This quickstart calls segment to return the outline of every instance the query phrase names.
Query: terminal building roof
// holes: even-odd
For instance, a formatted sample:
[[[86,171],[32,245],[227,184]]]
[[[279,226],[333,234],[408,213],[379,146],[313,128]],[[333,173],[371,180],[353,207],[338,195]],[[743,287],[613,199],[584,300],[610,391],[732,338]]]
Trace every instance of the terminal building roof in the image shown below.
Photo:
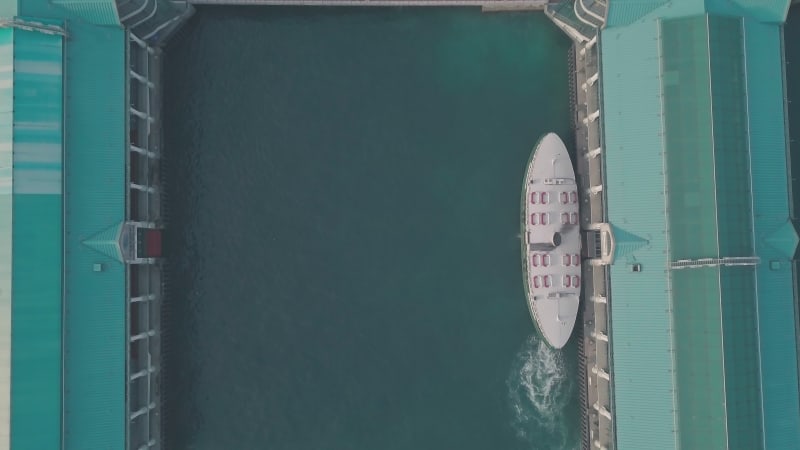
[[[790,221],[782,26],[790,1],[712,0],[632,1],[610,0],[607,26],[600,35],[602,113],[606,178],[605,188],[608,219],[624,247],[610,268],[615,421],[619,449],[726,448],[793,448],[800,439],[800,423],[794,289],[791,263],[798,237]],[[630,270],[634,263],[642,265],[640,273]]]
[[[0,2],[0,16],[7,20],[0,29],[0,348],[0,448],[29,449],[80,448],[125,449],[126,429],[126,362],[127,334],[126,269],[123,263],[98,251],[97,235],[125,220],[127,139],[126,64],[127,33],[119,24],[100,19],[101,2],[68,2],[37,0]],[[81,3],[99,8],[79,10]]]

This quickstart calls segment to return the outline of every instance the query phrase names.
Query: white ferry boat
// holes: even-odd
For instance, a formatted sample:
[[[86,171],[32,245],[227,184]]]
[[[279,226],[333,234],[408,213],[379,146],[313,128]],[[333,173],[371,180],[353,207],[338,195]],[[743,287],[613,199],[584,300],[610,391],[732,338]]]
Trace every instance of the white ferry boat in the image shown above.
[[[523,274],[528,305],[535,324],[548,344],[558,350],[568,342],[576,321],[579,305],[581,285],[581,248],[578,191],[571,159],[562,140],[555,133],[549,133],[540,139],[533,151],[526,170],[522,201],[522,240]]]

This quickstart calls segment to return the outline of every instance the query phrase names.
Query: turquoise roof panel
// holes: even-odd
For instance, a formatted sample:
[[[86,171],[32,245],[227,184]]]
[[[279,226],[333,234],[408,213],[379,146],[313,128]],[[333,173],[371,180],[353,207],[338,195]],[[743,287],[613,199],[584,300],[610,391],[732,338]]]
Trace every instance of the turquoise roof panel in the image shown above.
[[[671,260],[717,257],[718,251],[716,188],[714,173],[714,137],[712,129],[710,68],[708,46],[708,35],[706,15],[667,20],[661,22],[661,44],[660,48],[664,137],[668,197],[669,223],[669,251]]]
[[[10,384],[11,370],[10,366],[11,348],[12,234],[12,182],[13,178],[12,167],[12,150],[13,72],[13,29],[0,29],[0,448],[8,449],[10,444]]]
[[[649,244],[648,240],[627,231],[621,228],[614,226],[613,229],[613,235],[615,243],[614,258],[620,258],[627,257],[633,254],[637,250],[647,246]]]
[[[754,266],[732,266],[719,268],[719,284],[721,289],[722,317],[725,371],[724,384],[726,393],[728,448],[754,450],[763,448],[763,437],[758,336],[757,307],[757,300],[755,295],[756,273]]]
[[[59,448],[61,444],[62,402],[62,347],[63,201],[62,190],[63,96],[63,40],[61,36],[17,29],[13,33],[13,130],[12,143],[13,165],[12,205],[14,217],[12,236],[12,273],[11,436],[11,447],[24,449]]]
[[[626,26],[640,19],[656,9],[668,3],[668,0],[610,0],[608,3],[608,11],[606,25],[608,27]]]
[[[800,240],[794,226],[790,220],[787,220],[783,225],[773,232],[765,235],[764,242],[780,253],[784,257],[789,259],[793,258],[797,248],[797,245]]]
[[[8,0],[0,2],[0,17],[13,17],[18,15],[18,4],[17,0]]]
[[[109,257],[122,264],[124,261],[121,249],[119,245],[119,240],[123,225],[122,222],[111,226],[84,241],[83,244],[93,249],[101,254]]]
[[[661,106],[660,102],[661,86],[659,67],[659,29],[654,23],[636,23],[627,27],[609,28],[602,30],[600,44],[602,59],[602,120],[605,134],[606,182],[604,189],[606,195],[609,221],[614,225],[647,240],[650,246],[636,250],[636,259],[642,266],[642,272],[634,272],[618,257],[611,267],[611,331],[617,448],[623,449],[675,449],[677,444],[677,426],[675,414],[674,364],[669,355],[673,353],[670,288],[668,265],[667,224]]]
[[[676,381],[679,417],[678,424],[680,443],[679,449],[724,449],[727,445],[723,345],[721,295],[719,268],[715,267],[677,269],[671,272],[674,328]]]
[[[116,0],[51,0],[52,3],[61,7],[71,12],[92,24],[99,25],[107,25],[120,26],[120,21],[117,9]]]
[[[67,87],[70,97],[66,110],[69,133],[66,140],[66,223],[65,258],[68,269],[65,280],[65,418],[65,450],[121,450],[126,448],[126,380],[127,336],[126,271],[115,259],[83,243],[125,220],[126,198],[126,69],[127,34],[121,28],[99,27],[76,21],[71,23],[69,44],[66,49]],[[99,273],[92,270],[98,262],[104,268]]]
[[[768,449],[793,449],[800,440],[800,413],[795,328],[796,316],[792,274],[789,262],[784,254],[765,241],[788,220],[789,214],[787,163],[787,132],[785,110],[785,84],[775,80],[784,80],[784,66],[780,26],[747,19],[745,23],[745,42],[751,164],[753,184],[756,253],[762,261],[757,270],[757,283],[765,442]],[[784,261],[777,265],[770,264],[772,260]]]
[[[783,23],[786,19],[791,0],[732,0],[746,10],[751,17],[759,21],[775,23]]]

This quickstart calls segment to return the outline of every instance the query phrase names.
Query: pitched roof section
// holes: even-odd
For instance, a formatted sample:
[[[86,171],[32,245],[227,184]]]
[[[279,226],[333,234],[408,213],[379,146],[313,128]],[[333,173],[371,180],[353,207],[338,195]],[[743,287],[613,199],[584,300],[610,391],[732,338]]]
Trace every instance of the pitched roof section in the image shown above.
[[[751,17],[762,22],[779,23],[783,23],[786,19],[791,0],[732,0],[746,10]]]
[[[110,264],[99,273],[92,268],[100,257],[97,249],[81,241],[100,231],[95,244],[107,243],[115,225],[124,222],[126,209],[126,78],[127,69],[125,60],[127,37],[123,28],[93,26],[81,21],[70,22],[70,41],[66,47],[66,90],[72,94],[66,106],[70,129],[66,137],[65,162],[70,169],[65,176],[65,195],[70,214],[66,215],[65,261],[70,270],[65,274],[64,385],[64,448],[121,450],[126,448],[126,330],[127,316],[126,291],[126,270],[124,264]]]
[[[763,261],[758,267],[758,307],[760,324],[761,370],[763,378],[763,392],[766,448],[793,448],[800,442],[800,410],[798,402],[798,376],[795,331],[797,317],[794,304],[792,272],[789,264],[782,264],[781,270],[771,270],[769,260],[782,258],[783,253],[766,244],[764,238],[782,226],[789,216],[788,182],[786,149],[787,143],[785,115],[785,84],[781,83],[784,73],[781,27],[774,24],[760,23],[753,20],[745,20],[750,149],[753,184],[756,244],[756,253]]]
[[[3,138],[13,157],[13,214],[11,255],[11,320],[13,327],[11,338],[11,415],[10,448],[59,448],[62,441],[62,343],[63,229],[62,161],[63,129],[63,39],[60,35],[40,32],[35,28],[1,28],[3,37],[2,66],[13,67],[13,73],[3,85],[2,97],[14,103],[2,117],[4,135],[9,124],[13,128]]]
[[[608,15],[606,25],[608,28],[628,25],[640,19],[656,9],[668,3],[668,0],[610,0],[608,7]]]
[[[636,256],[644,268],[641,272],[632,272],[619,257],[610,269],[612,299],[609,304],[613,321],[610,331],[613,350],[613,368],[615,375],[614,397],[617,448],[658,450],[675,449],[677,445],[676,405],[673,384],[674,367],[669,356],[674,350],[669,331],[671,327],[669,284],[664,274],[670,269],[666,258],[667,240],[667,227],[661,108],[659,100],[662,93],[659,68],[659,36],[657,24],[636,22],[626,27],[608,28],[601,32],[600,46],[602,58],[602,114],[607,176],[604,187],[610,223],[625,227],[626,231],[649,236],[649,246],[638,249]]]
[[[614,238],[615,245],[614,254],[614,259],[624,257],[632,254],[637,250],[649,245],[649,241],[641,237],[616,226],[612,226],[612,231]]]
[[[796,250],[799,239],[795,227],[788,219],[780,228],[764,238],[764,241],[787,258],[793,258]]]
[[[114,0],[51,0],[52,3],[72,12],[90,23],[97,25],[113,25],[120,26],[120,20],[118,15],[116,1]]]
[[[12,160],[12,141],[13,127],[11,116],[13,109],[13,29],[0,29],[0,448],[6,449],[10,448],[10,426],[11,330],[12,248]],[[0,2],[2,4],[11,2]]]
[[[85,240],[81,243],[102,254],[111,258],[120,263],[124,262],[122,252],[119,244],[119,240],[123,224],[121,221],[119,224],[113,225]]]

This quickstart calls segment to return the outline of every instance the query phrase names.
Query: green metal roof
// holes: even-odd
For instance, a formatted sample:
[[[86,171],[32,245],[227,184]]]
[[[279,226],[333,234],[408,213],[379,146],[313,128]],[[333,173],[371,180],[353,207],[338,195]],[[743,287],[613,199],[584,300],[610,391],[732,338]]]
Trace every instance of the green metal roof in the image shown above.
[[[13,126],[12,122],[13,100],[12,82],[13,78],[13,32],[9,30],[0,30],[0,448],[10,448],[10,376],[11,338],[12,224],[13,215],[12,204],[12,182],[13,178],[12,167],[12,146]]]
[[[120,25],[120,21],[117,10],[116,0],[50,0],[54,4],[60,6],[72,12],[90,23],[98,25]]]
[[[119,263],[123,263],[124,259],[119,244],[119,240],[123,225],[121,221],[120,223],[111,226],[83,241],[83,244],[101,254],[111,258]]]
[[[765,235],[764,242],[780,253],[784,257],[790,259],[794,257],[799,239],[795,228],[791,221],[787,220],[783,225],[773,232]]]
[[[66,58],[67,71],[66,86],[71,95],[66,110],[69,133],[66,140],[66,263],[68,269],[65,280],[66,347],[65,444],[68,449],[125,449],[127,415],[126,406],[127,313],[126,296],[126,268],[118,260],[118,255],[108,256],[87,243],[107,241],[115,226],[125,220],[126,196],[126,119],[128,114],[125,87],[127,34],[120,28],[92,26],[83,22],[71,22],[70,37]],[[103,264],[103,271],[95,272],[92,267],[97,263]]]
[[[790,249],[796,246],[796,232],[785,227],[788,217],[783,89],[779,82],[782,68],[779,26],[728,16],[685,15],[694,6],[688,1],[660,4],[623,26],[609,26],[601,33],[604,145],[607,175],[605,189],[609,220],[622,247],[618,257],[635,252],[635,259],[642,264],[643,272],[631,272],[628,258],[616,258],[611,268],[611,326],[617,442],[620,449],[661,448],[763,448],[790,448],[800,441],[792,289],[788,263],[773,271],[768,262],[780,254],[765,241]],[[684,259],[747,256],[761,256],[760,266],[670,269],[669,262]],[[632,235],[650,242],[631,252]],[[772,328],[776,314],[781,315],[779,332]],[[745,10],[733,4],[727,12]]]
[[[58,35],[4,28],[0,30],[3,49],[0,57],[2,66],[13,67],[13,83],[2,86],[13,91],[12,109],[2,117],[6,127],[13,125],[10,144],[13,160],[12,208],[14,221],[12,230],[11,315],[12,322],[11,361],[11,448],[59,448],[61,444],[62,396],[62,204],[63,79],[62,72],[63,38]],[[10,99],[10,92],[3,92],[2,98]]]
[[[743,8],[747,9],[753,19],[764,22],[783,23],[786,19],[791,0],[733,0]]]
[[[783,51],[781,43],[782,31],[778,25],[757,22],[748,18],[745,22],[746,65],[749,115],[749,133],[753,186],[756,252],[763,261],[757,268],[758,282],[758,310],[760,321],[760,341],[765,437],[767,449],[794,449],[800,441],[800,407],[798,403],[798,381],[795,330],[796,312],[794,308],[792,271],[785,255],[764,241],[786,222],[789,212],[787,165],[787,145],[785,107],[786,95],[783,80]],[[783,261],[778,270],[770,268],[772,260]]]
[[[658,29],[654,23],[634,23],[627,27],[607,28],[601,34],[603,108],[604,150],[607,177],[604,188],[609,220],[613,225],[647,239],[650,245],[636,251],[636,259],[642,266],[642,272],[632,272],[623,259],[617,258],[610,268],[611,326],[616,434],[618,449],[675,449],[677,442],[677,429],[673,363],[672,324],[667,258],[667,225],[661,107],[660,101],[661,83],[657,56],[659,52]]]
[[[625,26],[640,20],[654,20],[662,18],[676,18],[697,15],[707,12],[722,15],[747,16],[763,22],[781,23],[785,20],[791,0],[609,0],[607,21],[606,26],[610,28],[614,27]]]
[[[608,6],[608,11],[606,25],[608,27],[615,27],[628,25],[647,15],[654,10],[668,3],[669,0],[610,0]]]
[[[614,257],[615,259],[630,256],[639,249],[646,247],[649,243],[648,240],[627,231],[614,225],[612,228],[615,242],[615,248]]]

